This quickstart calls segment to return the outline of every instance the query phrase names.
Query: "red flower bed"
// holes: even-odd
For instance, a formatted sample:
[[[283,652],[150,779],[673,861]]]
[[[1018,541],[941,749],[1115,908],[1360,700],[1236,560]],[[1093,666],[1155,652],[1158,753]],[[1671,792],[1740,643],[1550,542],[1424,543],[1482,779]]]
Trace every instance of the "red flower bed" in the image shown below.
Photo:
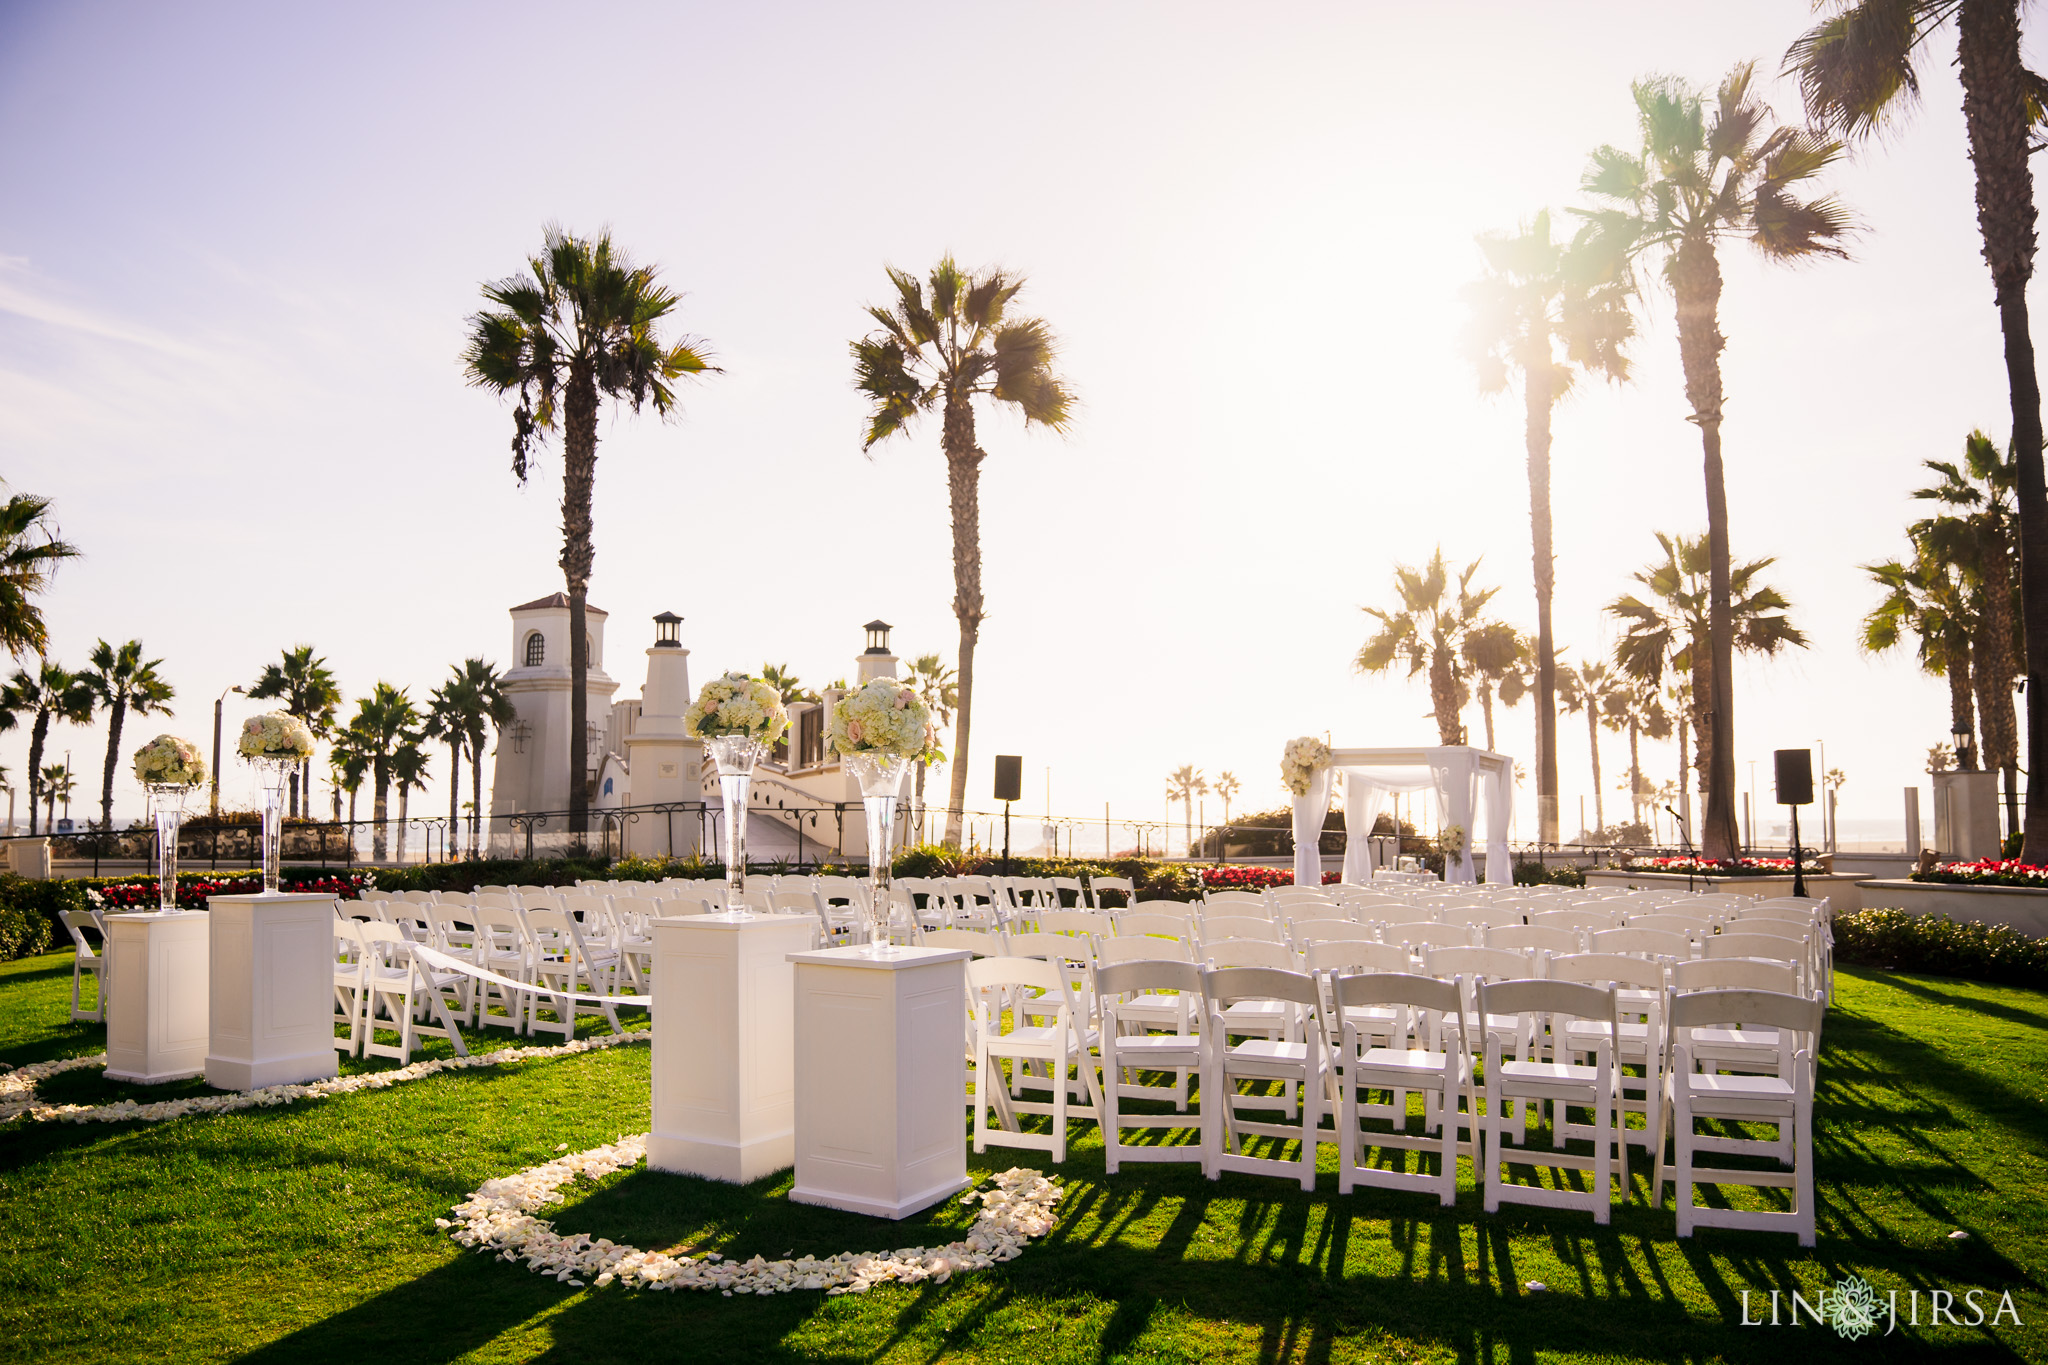
[[[1707,874],[1726,877],[1747,876],[1790,875],[1794,869],[1790,858],[1747,858],[1715,860],[1695,857],[1676,856],[1672,857],[1635,857],[1626,862],[1627,871]],[[1819,873],[1822,869],[1817,861],[1805,860],[1803,871]]]
[[[1224,865],[1201,868],[1201,883],[1205,889],[1235,889],[1254,890],[1295,884],[1292,869],[1252,865]],[[1331,885],[1341,881],[1341,874],[1327,871],[1322,874],[1322,884]]]
[[[2018,859],[1985,859],[1972,862],[1957,862],[1942,864],[1929,873],[1912,873],[1912,880],[1930,882],[2031,887],[2048,886],[2048,866],[2028,864]]]
[[[181,909],[205,909],[207,898],[214,895],[255,894],[262,890],[261,874],[251,873],[231,876],[179,877],[175,901]],[[158,882],[154,876],[143,876],[90,887],[87,895],[98,897],[98,903],[108,909],[154,909],[158,903]],[[357,900],[365,881],[364,874],[339,874],[281,884],[282,890]]]

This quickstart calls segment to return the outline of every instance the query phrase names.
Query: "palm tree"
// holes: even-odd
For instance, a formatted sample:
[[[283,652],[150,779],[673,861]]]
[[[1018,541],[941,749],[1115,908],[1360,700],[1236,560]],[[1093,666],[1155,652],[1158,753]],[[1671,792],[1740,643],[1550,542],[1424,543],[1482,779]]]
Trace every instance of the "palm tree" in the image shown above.
[[[1718,675],[1727,672],[1710,646],[1713,569],[1710,538],[1654,533],[1666,557],[1632,576],[1649,590],[1646,596],[1624,595],[1604,608],[1626,627],[1614,650],[1614,659],[1624,676],[1655,685],[1661,684],[1667,663],[1689,682],[1691,693],[1684,719],[1689,721],[1697,748],[1697,772],[1705,785],[1710,823],[1715,807],[1713,754],[1719,752],[1720,732],[1727,728],[1713,708]],[[1790,602],[1776,589],[1757,580],[1776,559],[1766,558],[1732,565],[1728,578],[1732,651],[1773,656],[1782,646],[1806,647],[1807,638],[1789,621]],[[1713,853],[1701,837],[1705,857],[1734,857],[1738,852]],[[1725,779],[1733,786],[1732,766]]]
[[[1553,240],[1548,209],[1512,236],[1491,233],[1477,239],[1489,273],[1464,291],[1472,314],[1464,342],[1484,393],[1503,393],[1518,372],[1523,382],[1537,632],[1533,654],[1536,701],[1539,842],[1557,842],[1559,780],[1554,729],[1556,652],[1552,628],[1554,561],[1550,488],[1551,418],[1556,403],[1570,391],[1581,371],[1619,384],[1629,376],[1624,347],[1635,331],[1625,278],[1608,272],[1584,247]],[[1487,746],[1492,749],[1490,705]]]
[[[58,538],[48,498],[16,493],[0,505],[0,645],[17,658],[31,652],[41,655],[47,647],[47,629],[35,598],[46,590],[59,563],[81,554],[75,546]]]
[[[1630,756],[1629,787],[1631,795],[1632,823],[1643,824],[1642,808],[1652,795],[1652,791],[1642,771],[1640,761],[1640,740],[1645,736],[1659,742],[1672,735],[1671,717],[1664,707],[1661,693],[1654,684],[1638,680],[1629,680],[1616,690],[1608,705],[1612,728],[1624,729],[1628,732]]]
[[[803,687],[799,678],[791,672],[787,664],[770,664],[764,663],[760,675],[762,681],[777,689],[785,706],[798,702],[817,700],[816,696]]]
[[[1424,569],[1397,564],[1394,579],[1401,606],[1395,613],[1369,607],[1362,609],[1381,623],[1381,629],[1363,646],[1354,663],[1361,672],[1381,672],[1405,657],[1410,677],[1427,670],[1440,743],[1447,746],[1465,743],[1460,715],[1462,678],[1461,657],[1468,637],[1488,624],[1480,614],[1497,589],[1474,590],[1471,583],[1481,561],[1476,559],[1460,573],[1454,594],[1440,545]]]
[[[1677,756],[1677,776],[1675,782],[1666,784],[1674,792],[1678,805],[1678,813],[1689,831],[1692,817],[1691,794],[1691,752],[1689,727],[1694,710],[1693,703],[1694,693],[1691,681],[1680,681],[1663,689],[1662,694],[1675,720]]]
[[[1619,729],[1616,705],[1625,694],[1626,684],[1619,673],[1613,672],[1603,663],[1588,661],[1574,669],[1568,666],[1559,671],[1560,704],[1565,713],[1584,713],[1587,719],[1592,767],[1596,831],[1606,830],[1598,738],[1600,727]]]
[[[492,662],[475,656],[464,660],[458,671],[461,694],[467,708],[465,745],[470,755],[473,797],[470,830],[470,857],[480,857],[481,847],[479,819],[484,808],[481,790],[481,766],[485,743],[492,728],[501,731],[516,720],[516,708],[503,691],[502,679]]]
[[[60,800],[64,803],[68,818],[68,802],[75,789],[75,780],[66,764],[44,766],[40,771],[41,786],[47,803],[46,829],[54,830],[56,822],[56,808]]]
[[[256,700],[283,700],[285,712],[303,720],[317,739],[331,734],[343,696],[323,657],[314,656],[313,646],[302,644],[282,652],[280,662],[267,665],[246,695]],[[309,758],[291,775],[288,814],[310,816],[311,790]]]
[[[352,727],[344,727],[334,734],[330,747],[329,764],[336,792],[346,791],[349,797],[348,820],[351,827],[349,841],[353,845],[355,824],[357,813],[356,800],[362,782],[370,767],[369,756],[358,747],[358,738]]]
[[[1876,135],[1908,110],[1918,95],[1918,63],[1940,60],[1928,39],[1953,16],[1959,40],[1955,59],[1964,93],[1963,107],[1976,190],[1977,220],[1999,312],[2010,404],[2027,673],[2029,770],[2048,762],[2048,584],[2048,482],[2044,482],[2042,411],[2026,296],[2036,249],[2036,212],[2030,166],[2034,130],[2042,103],[2042,80],[2023,65],[2018,0],[1857,0],[1802,35],[1787,54],[1787,70],[1798,72],[1809,120],[1841,137],[1861,141]],[[2048,863],[2048,784],[2029,784],[2022,860]]]
[[[1195,837],[1193,827],[1193,801],[1197,795],[1205,794],[1208,789],[1204,775],[1191,765],[1184,765],[1169,774],[1167,780],[1167,796],[1169,800],[1180,800],[1184,806],[1184,826],[1187,832],[1188,854],[1193,858],[1195,850]]]
[[[9,813],[5,832],[9,836],[13,835],[17,793],[4,765],[0,765],[0,789],[6,792],[9,803]]]
[[[1534,643],[1506,623],[1487,622],[1467,635],[1460,652],[1469,677],[1475,681],[1484,721],[1486,749],[1496,750],[1493,706],[1496,690],[1503,705],[1513,707],[1529,689],[1532,671],[1541,674]],[[1539,731],[1543,729],[1540,700],[1537,706]],[[1555,769],[1555,756],[1553,748],[1551,768]],[[1556,816],[1552,801],[1552,820]]]
[[[379,862],[387,858],[388,799],[394,754],[414,740],[419,714],[405,691],[380,680],[369,697],[360,698],[348,729],[356,754],[366,759],[370,767],[373,795],[373,858]]]
[[[1232,772],[1224,771],[1218,777],[1212,786],[1223,803],[1223,824],[1227,828],[1230,822],[1230,810],[1233,797],[1241,788],[1241,783]]]
[[[571,709],[568,728],[570,832],[579,836],[587,830],[587,590],[594,562],[593,499],[600,398],[628,404],[636,413],[649,404],[664,418],[676,408],[672,380],[715,371],[700,344],[688,341],[666,346],[657,336],[657,327],[676,306],[679,296],[657,282],[655,267],[635,267],[605,232],[594,239],[578,238],[551,224],[545,231],[545,250],[527,261],[531,278],[519,274],[484,286],[483,294],[492,307],[471,317],[472,333],[463,358],[469,383],[504,395],[517,392],[512,470],[523,487],[532,459],[559,428],[563,449],[563,568],[570,608]]]
[[[1923,672],[1946,679],[1950,688],[1951,711],[1950,734],[1976,734],[1973,686],[1972,611],[1960,566],[1929,554],[1922,545],[1910,561],[1893,560],[1861,566],[1884,593],[1878,604],[1863,620],[1862,648],[1871,653],[1885,653],[1901,644],[1909,633],[1918,640],[1918,656]],[[1960,756],[1968,768],[1975,768],[1968,747]]]
[[[130,640],[117,649],[102,638],[89,656],[89,667],[79,678],[109,715],[109,736],[103,773],[101,828],[110,831],[114,781],[120,757],[122,736],[126,715],[173,714],[167,703],[175,696],[173,687],[156,673],[163,660],[143,660],[140,640]]]
[[[395,853],[397,862],[404,863],[409,813],[409,795],[412,790],[425,790],[428,784],[426,779],[429,758],[421,742],[424,737],[420,731],[414,731],[405,737],[392,751],[391,764],[392,779],[398,795],[399,809]],[[431,844],[426,851],[431,858]]]
[[[1852,229],[1848,213],[1832,198],[1801,200],[1795,194],[1842,154],[1842,146],[1793,127],[1773,127],[1770,111],[1751,89],[1755,63],[1735,66],[1716,91],[1711,112],[1703,95],[1668,77],[1641,81],[1632,86],[1643,136],[1640,155],[1607,145],[1595,151],[1582,187],[1605,206],[1583,212],[1591,229],[1587,247],[1631,268],[1647,258],[1661,258],[1666,282],[1672,291],[1686,394],[1703,443],[1709,550],[1708,648],[1712,686],[1703,709],[1714,716],[1706,769],[1707,806],[1701,851],[1711,859],[1737,856],[1740,844],[1736,821],[1732,658],[1735,647],[1728,516],[1720,432],[1723,404],[1718,307],[1722,286],[1716,243],[1725,238],[1745,238],[1771,261],[1790,262],[1845,254],[1837,243]]]
[[[95,703],[94,694],[80,676],[43,657],[34,671],[18,670],[0,698],[0,706],[13,716],[32,716],[27,770],[29,774],[30,836],[36,835],[42,759],[52,721],[85,724],[91,717]]]
[[[451,680],[431,692],[421,731],[422,737],[444,741],[449,747],[450,775],[448,840],[456,841],[459,834],[459,799],[463,752],[467,741],[470,716],[475,706],[473,696],[457,666]]]
[[[953,669],[944,665],[939,654],[932,653],[916,657],[909,665],[907,678],[930,713],[935,732],[951,723],[958,706],[959,696]],[[914,793],[917,827],[922,838],[925,826],[926,812],[924,792],[928,764],[946,762],[945,752],[936,746],[917,758]]]
[[[1940,461],[1923,462],[1940,477],[1934,485],[1914,491],[1914,498],[1935,502],[1950,510],[1911,524],[1908,534],[1928,557],[1960,567],[1972,590],[1975,622],[1972,634],[1972,678],[1983,735],[1984,767],[2004,773],[2009,833],[2021,830],[2017,789],[2018,733],[2013,699],[2020,616],[2014,605],[2014,568],[2019,546],[2013,498],[2014,463],[2003,458],[1993,441],[1979,430],[1967,437],[1962,464]]]
[[[863,450],[905,430],[919,416],[937,408],[942,412],[941,445],[946,460],[952,523],[955,615],[960,629],[957,671],[958,702],[945,843],[960,842],[968,773],[975,649],[984,612],[978,500],[979,466],[986,456],[977,443],[974,400],[980,396],[1011,405],[1025,420],[1064,433],[1072,417],[1073,395],[1054,369],[1056,339],[1042,319],[1008,317],[1008,308],[1026,281],[999,269],[976,274],[961,271],[949,254],[929,274],[929,292],[909,273],[889,267],[887,274],[898,295],[892,307],[868,306],[878,329],[851,344],[857,386],[872,402]]]

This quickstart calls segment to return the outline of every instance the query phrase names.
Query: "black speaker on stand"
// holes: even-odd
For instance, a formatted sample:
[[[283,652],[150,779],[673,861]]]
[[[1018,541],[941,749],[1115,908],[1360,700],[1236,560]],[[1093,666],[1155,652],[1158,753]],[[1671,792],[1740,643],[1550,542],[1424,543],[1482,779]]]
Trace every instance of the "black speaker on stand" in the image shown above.
[[[1808,895],[1803,879],[1803,863],[1799,839],[1798,807],[1813,802],[1813,787],[1811,751],[1806,749],[1774,750],[1776,794],[1778,802],[1791,808],[1791,855],[1793,866],[1793,896],[1804,898]]]
[[[1004,819],[1003,876],[1010,876],[1010,821],[1011,803],[1021,798],[1021,756],[998,755],[995,760],[994,798],[1005,803]]]

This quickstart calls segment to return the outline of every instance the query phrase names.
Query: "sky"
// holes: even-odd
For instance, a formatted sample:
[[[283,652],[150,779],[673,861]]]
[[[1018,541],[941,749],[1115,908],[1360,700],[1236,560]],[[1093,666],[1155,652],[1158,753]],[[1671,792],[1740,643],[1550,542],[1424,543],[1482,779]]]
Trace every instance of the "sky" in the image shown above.
[[[352,700],[385,679],[421,697],[467,654],[511,664],[510,606],[561,588],[558,458],[520,487],[509,472],[509,407],[463,381],[459,353],[483,283],[518,271],[550,222],[614,237],[684,295],[675,319],[723,369],[685,388],[676,420],[608,412],[600,432],[592,602],[610,612],[606,654],[627,698],[657,611],[679,612],[694,677],[778,661],[815,686],[851,672],[865,620],[888,619],[901,655],[956,650],[944,468],[933,423],[867,451],[848,352],[892,265],[923,273],[944,253],[1028,278],[1014,308],[1049,322],[1080,406],[1065,436],[980,414],[985,595],[968,796],[987,809],[994,753],[1024,756],[1027,814],[1057,814],[1162,819],[1165,774],[1184,763],[1240,777],[1237,811],[1280,805],[1279,748],[1303,732],[1355,746],[1435,743],[1424,682],[1352,669],[1397,563],[1478,558],[1502,618],[1534,628],[1521,399],[1482,397],[1457,345],[1480,234],[1572,206],[1591,149],[1636,141],[1630,81],[1666,73],[1706,87],[1751,58],[1780,117],[1799,113],[1781,55],[1812,13],[1792,3],[1495,5],[703,5],[57,5],[14,0],[0,16],[0,478],[53,499],[64,536],[84,550],[45,598],[53,659],[77,667],[96,641],[140,638],[178,691],[173,717],[130,723],[124,749],[163,729],[208,744],[211,700],[301,641],[319,649]],[[1945,683],[1857,645],[1874,594],[1857,565],[1900,554],[1922,459],[1955,457],[1972,427],[2009,435],[1999,338],[1947,36],[1939,37],[1915,117],[1827,178],[1861,223],[1851,259],[1788,269],[1724,248],[1725,448],[1734,553],[1768,557],[1812,648],[1737,667],[1737,772],[1768,802],[1770,750],[1818,745],[1845,774],[1843,818],[1891,823],[1949,724]],[[1556,632],[1570,659],[1607,656],[1616,630],[1602,610],[1659,551],[1652,533],[1704,529],[1700,444],[1683,400],[1670,299],[1645,297],[1628,387],[1585,387],[1555,414]],[[107,737],[101,725],[57,728],[49,752],[83,775],[74,815],[93,805]],[[1565,717],[1559,739],[1566,826],[1591,785],[1584,726]],[[1528,705],[1499,715],[1497,747],[1534,768]],[[1601,736],[1611,821],[1627,742]],[[253,805],[253,775],[229,761],[223,800]],[[414,808],[446,809],[443,753]],[[1644,745],[1653,781],[1677,775],[1672,745]],[[116,818],[143,812],[123,754]],[[0,735],[0,764],[23,773],[27,736]],[[1533,834],[1533,785],[1522,788],[1516,832]],[[229,734],[254,705],[228,696]]]

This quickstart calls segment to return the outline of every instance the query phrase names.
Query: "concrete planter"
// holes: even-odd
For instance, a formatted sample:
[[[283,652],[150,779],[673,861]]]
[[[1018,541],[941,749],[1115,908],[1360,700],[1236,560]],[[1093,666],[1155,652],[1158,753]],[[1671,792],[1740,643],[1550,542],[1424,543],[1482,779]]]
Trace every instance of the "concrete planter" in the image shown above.
[[[2034,937],[2048,937],[2048,889],[1986,885],[1971,885],[1884,879],[1858,883],[1862,906],[1870,908],[1897,908],[1913,914],[1944,914],[1957,921],[2004,925]]]
[[[1788,873],[1781,876],[1733,876],[1713,877],[1696,874],[1689,879],[1695,891],[1752,895],[1763,899],[1793,895],[1793,877]],[[1860,882],[1855,874],[1808,873],[1804,878],[1808,896],[1830,898],[1832,913],[1848,913],[1862,908],[1858,888],[1872,883]],[[1661,888],[1687,889],[1688,877],[1684,874],[1633,872],[1616,869],[1597,869],[1585,873],[1588,886],[1617,887],[1642,889]]]

